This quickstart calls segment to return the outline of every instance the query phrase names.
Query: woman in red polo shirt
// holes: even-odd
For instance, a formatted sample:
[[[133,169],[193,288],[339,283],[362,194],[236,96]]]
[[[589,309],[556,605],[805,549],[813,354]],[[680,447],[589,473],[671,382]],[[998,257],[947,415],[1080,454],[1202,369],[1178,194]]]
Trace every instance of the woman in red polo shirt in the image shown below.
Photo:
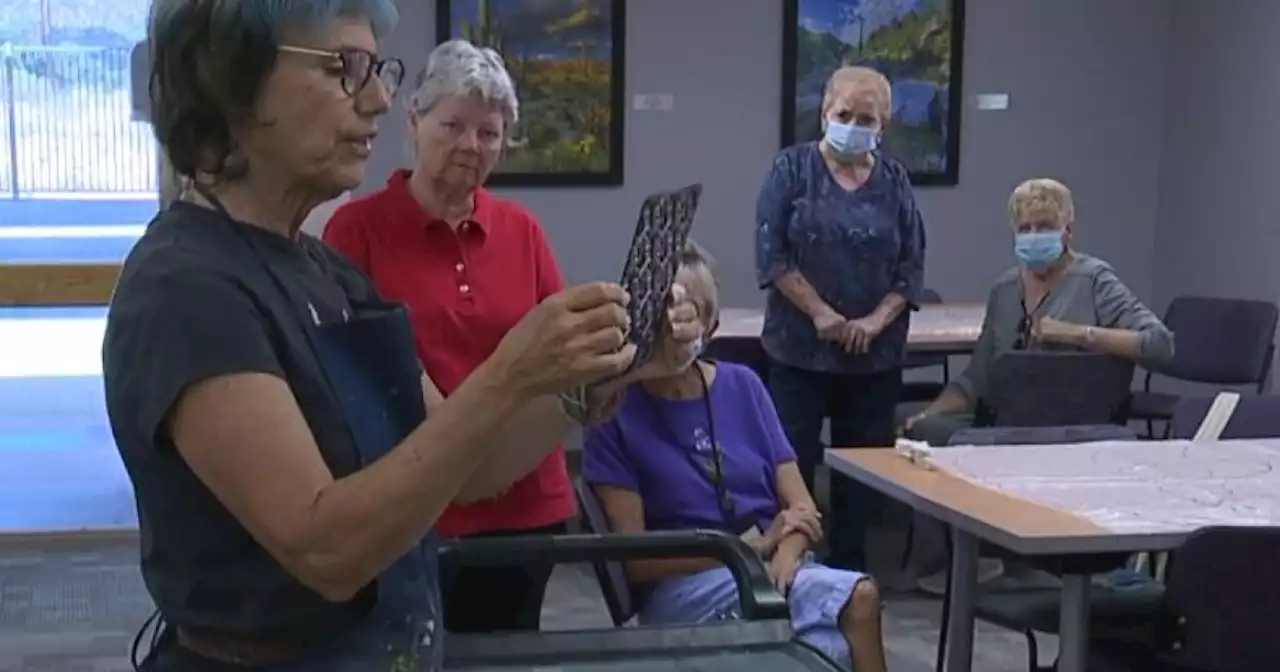
[[[383,297],[406,303],[413,319],[418,352],[430,378],[446,396],[494,351],[504,334],[541,300],[563,289],[563,278],[539,222],[528,210],[481,187],[501,157],[504,144],[519,114],[512,81],[498,53],[454,40],[434,49],[409,101],[409,127],[418,160],[414,169],[395,172],[384,190],[343,205],[330,221],[323,237],[371,276]],[[439,520],[437,530],[445,537],[562,533],[575,511],[575,501],[562,447],[497,499],[455,503]],[[447,568],[442,574],[446,629],[454,633],[538,629],[541,606],[552,567]]]

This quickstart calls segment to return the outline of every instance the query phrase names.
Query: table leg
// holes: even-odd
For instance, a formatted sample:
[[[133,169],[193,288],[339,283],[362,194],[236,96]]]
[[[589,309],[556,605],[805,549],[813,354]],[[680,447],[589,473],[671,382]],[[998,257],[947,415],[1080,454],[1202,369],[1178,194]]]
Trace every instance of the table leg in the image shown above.
[[[1069,574],[1062,577],[1062,595],[1060,611],[1058,672],[1085,672],[1087,667],[1090,641],[1089,628],[1089,607],[1091,579],[1090,575]]]
[[[974,611],[977,589],[977,564],[979,553],[979,542],[977,538],[957,528],[952,528],[953,539],[951,579],[951,595],[949,608],[945,672],[971,672],[974,637]]]

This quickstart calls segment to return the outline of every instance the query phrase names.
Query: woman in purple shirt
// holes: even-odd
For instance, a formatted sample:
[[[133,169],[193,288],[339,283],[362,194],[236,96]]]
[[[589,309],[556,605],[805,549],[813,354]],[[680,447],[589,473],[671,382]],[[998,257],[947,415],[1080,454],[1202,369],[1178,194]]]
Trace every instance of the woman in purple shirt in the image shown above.
[[[809,545],[822,537],[820,518],[765,386],[751,369],[740,365],[699,360],[678,374],[629,388],[621,410],[612,420],[588,430],[583,456],[584,477],[598,495],[614,531],[721,529],[740,535],[766,559],[775,584],[787,596],[796,635],[848,669],[864,672],[885,672],[878,590],[868,575],[830,568],[814,562]],[[709,559],[640,560],[627,563],[628,578],[642,596],[639,618],[643,624],[694,624],[736,617],[739,599],[730,570]],[[718,323],[716,286],[709,257],[692,243],[685,251],[676,281],[686,288],[704,323],[708,339]]]
[[[824,419],[830,416],[831,444],[840,447],[889,446],[895,439],[895,410],[899,397],[910,310],[915,303],[922,285],[925,243],[923,226],[905,166],[878,150],[879,141],[891,114],[891,89],[887,78],[863,66],[838,69],[827,83],[822,106],[824,139],[787,148],[777,156],[761,190],[757,208],[756,264],[759,286],[768,292],[762,345],[769,358],[768,383],[807,485],[812,489],[815,469],[822,459],[821,431]],[[870,490],[840,477],[832,482],[830,564],[850,569],[865,567],[864,539]]]

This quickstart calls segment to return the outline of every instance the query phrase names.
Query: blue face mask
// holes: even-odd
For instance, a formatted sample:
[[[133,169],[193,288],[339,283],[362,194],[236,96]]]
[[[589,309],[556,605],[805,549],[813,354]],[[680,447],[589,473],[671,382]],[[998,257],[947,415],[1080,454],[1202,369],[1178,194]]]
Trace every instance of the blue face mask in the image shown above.
[[[1016,234],[1014,249],[1016,257],[1028,268],[1032,270],[1042,270],[1052,265],[1064,254],[1063,231],[1048,231],[1046,232],[1029,232]]]
[[[878,149],[880,137],[875,129],[863,126],[830,121],[825,132],[824,140],[829,147],[840,156],[849,157],[858,156]]]

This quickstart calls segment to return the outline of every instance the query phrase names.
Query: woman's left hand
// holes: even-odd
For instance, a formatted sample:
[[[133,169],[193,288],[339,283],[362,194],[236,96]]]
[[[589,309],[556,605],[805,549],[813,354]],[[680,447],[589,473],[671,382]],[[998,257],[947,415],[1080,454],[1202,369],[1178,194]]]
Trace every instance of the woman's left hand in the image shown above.
[[[674,284],[668,296],[668,309],[662,336],[656,346],[651,360],[623,378],[628,383],[649,379],[670,376],[688,367],[697,356],[703,329],[696,305],[690,300],[684,287],[679,284]]]
[[[768,570],[776,588],[785,598],[794,582],[801,564],[801,557],[794,554],[778,550],[770,560]]]
[[[858,319],[850,320],[846,323],[843,344],[846,353],[857,354],[864,354],[868,352],[872,341],[879,336],[885,326],[882,321],[873,316],[869,315]]]

